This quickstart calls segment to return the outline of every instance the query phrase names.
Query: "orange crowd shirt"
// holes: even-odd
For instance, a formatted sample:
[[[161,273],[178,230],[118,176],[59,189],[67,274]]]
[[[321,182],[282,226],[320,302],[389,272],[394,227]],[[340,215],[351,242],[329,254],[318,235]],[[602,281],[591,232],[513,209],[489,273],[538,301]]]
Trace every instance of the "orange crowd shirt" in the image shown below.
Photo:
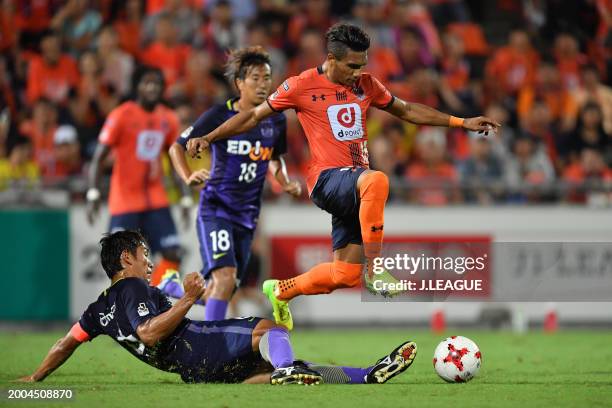
[[[177,116],[172,110],[162,105],[158,105],[152,112],[148,112],[135,102],[128,101],[115,108],[109,115],[99,136],[99,142],[111,148],[115,159],[113,167],[109,197],[109,208],[111,215],[145,211],[167,207],[169,202],[163,183],[163,172],[160,158],[163,151],[175,141],[178,135],[179,123]]]
[[[321,66],[303,72],[298,76],[291,77],[281,84],[277,90],[268,99],[268,103],[273,110],[280,111],[287,109],[294,109],[308,141],[311,157],[307,179],[308,189],[311,193],[321,171],[331,168],[346,167],[369,167],[366,126],[366,112],[370,105],[382,109],[391,105],[395,97],[375,78],[368,73],[362,74],[353,87],[336,84],[330,81],[323,72]]]

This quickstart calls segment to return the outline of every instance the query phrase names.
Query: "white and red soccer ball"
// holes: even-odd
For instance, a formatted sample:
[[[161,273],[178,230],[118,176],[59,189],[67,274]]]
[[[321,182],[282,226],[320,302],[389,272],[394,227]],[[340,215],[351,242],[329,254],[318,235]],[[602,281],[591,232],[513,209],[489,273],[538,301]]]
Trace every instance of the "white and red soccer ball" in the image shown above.
[[[433,361],[434,368],[437,374],[444,380],[448,382],[465,382],[469,381],[476,376],[480,369],[482,357],[478,346],[471,340],[462,336],[452,336],[442,341],[435,349]]]

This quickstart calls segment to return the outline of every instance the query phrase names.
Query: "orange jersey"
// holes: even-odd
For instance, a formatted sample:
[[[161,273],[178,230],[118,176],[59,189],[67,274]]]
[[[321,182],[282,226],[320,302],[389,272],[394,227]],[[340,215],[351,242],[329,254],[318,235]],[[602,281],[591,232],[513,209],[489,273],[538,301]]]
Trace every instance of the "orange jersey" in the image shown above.
[[[177,117],[173,111],[159,104],[152,112],[147,112],[135,102],[130,101],[120,105],[110,113],[99,136],[99,142],[112,148],[115,159],[112,175],[109,197],[109,208],[111,215],[143,211],[162,208],[168,206],[169,202],[163,183],[163,173],[160,157],[162,152],[174,142],[178,136],[179,122]]]
[[[333,83],[324,74],[320,66],[306,71],[285,81],[268,99],[268,103],[273,110],[280,111],[287,109],[294,109],[306,135],[311,153],[307,183],[309,193],[313,189],[319,175],[325,169],[341,167],[369,167],[367,145],[366,112],[370,105],[381,109],[391,105],[394,98],[384,86],[375,78],[367,73],[362,74],[353,88]]]

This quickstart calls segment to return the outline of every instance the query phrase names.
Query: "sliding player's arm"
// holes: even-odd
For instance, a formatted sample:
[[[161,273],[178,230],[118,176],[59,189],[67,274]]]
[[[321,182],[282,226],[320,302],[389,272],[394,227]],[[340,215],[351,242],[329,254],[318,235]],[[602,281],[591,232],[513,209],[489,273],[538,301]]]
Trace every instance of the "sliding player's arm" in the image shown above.
[[[209,145],[215,141],[225,139],[238,134],[247,132],[256,126],[259,122],[275,113],[266,100],[265,102],[249,110],[242,111],[238,113],[211,132],[201,137],[190,139],[187,144],[187,149],[190,155],[194,157],[199,153],[208,148]]]
[[[80,345],[82,342],[75,338],[73,334],[74,327],[70,332],[60,339],[53,345],[40,365],[33,374],[19,378],[18,381],[23,382],[37,382],[42,381],[50,374],[64,363]]]
[[[194,272],[187,275],[183,282],[185,293],[170,309],[154,317],[150,318],[137,326],[136,332],[142,343],[148,346],[153,346],[170,335],[178,326],[194,303],[201,297],[205,290],[203,278],[200,273]],[[131,309],[125,309],[127,311],[131,312]]]
[[[494,131],[501,125],[497,122],[485,116],[464,119],[455,117],[432,108],[423,104],[407,102],[395,97],[392,103],[385,110],[395,116],[405,121],[420,125],[459,127],[469,130],[483,132]]]

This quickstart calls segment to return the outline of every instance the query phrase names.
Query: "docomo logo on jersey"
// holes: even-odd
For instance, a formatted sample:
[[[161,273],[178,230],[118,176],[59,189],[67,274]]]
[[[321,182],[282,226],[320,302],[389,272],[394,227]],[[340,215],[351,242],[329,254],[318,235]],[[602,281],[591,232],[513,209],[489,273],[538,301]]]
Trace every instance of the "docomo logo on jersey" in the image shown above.
[[[231,154],[238,155],[248,155],[251,160],[256,161],[263,160],[261,161],[271,160],[274,148],[262,146],[260,141],[256,141],[254,146],[250,141],[246,140],[228,140],[227,145],[227,152]]]
[[[362,118],[361,107],[355,103],[350,104],[334,105],[329,106],[327,110],[328,119],[335,138],[340,141],[346,141],[364,138],[364,132],[362,122]]]

